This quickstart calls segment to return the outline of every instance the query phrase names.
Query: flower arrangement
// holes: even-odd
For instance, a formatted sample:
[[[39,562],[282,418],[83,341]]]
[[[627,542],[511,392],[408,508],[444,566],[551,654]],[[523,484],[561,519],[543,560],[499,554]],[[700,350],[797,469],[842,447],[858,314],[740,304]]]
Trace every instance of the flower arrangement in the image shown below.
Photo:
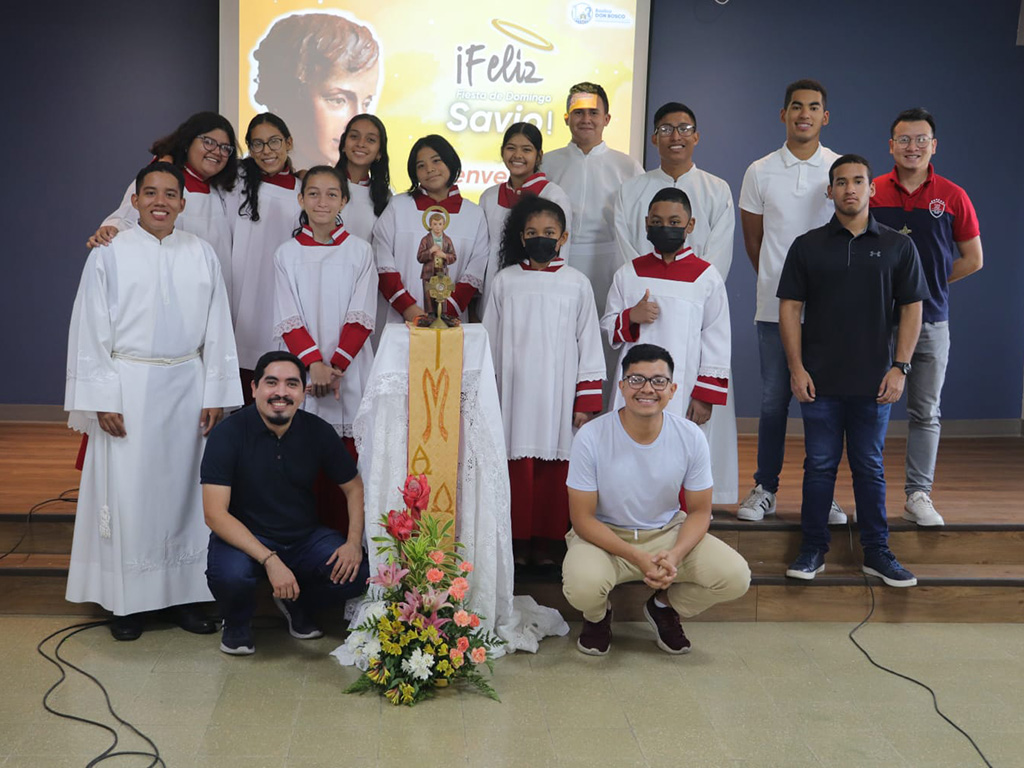
[[[354,694],[377,689],[394,705],[413,705],[453,682],[466,682],[497,701],[497,693],[479,671],[479,664],[494,672],[488,651],[504,642],[480,627],[482,618],[465,607],[472,564],[458,558],[459,541],[450,552],[443,545],[453,526],[450,520],[441,525],[432,515],[424,515],[431,493],[425,475],[408,476],[402,494],[406,509],[389,511],[380,521],[387,535],[373,538],[387,556],[387,565],[378,565],[377,574],[370,577],[368,582],[383,591],[383,603],[368,612],[349,638],[365,672],[345,692]]]

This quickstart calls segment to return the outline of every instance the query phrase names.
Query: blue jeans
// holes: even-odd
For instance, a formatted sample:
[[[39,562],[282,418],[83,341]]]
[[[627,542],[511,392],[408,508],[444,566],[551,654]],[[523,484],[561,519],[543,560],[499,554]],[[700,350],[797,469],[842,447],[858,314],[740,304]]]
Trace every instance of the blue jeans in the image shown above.
[[[784,459],[786,428],[791,397],[790,374],[786,357],[781,340],[778,323],[758,321],[757,326],[762,387],[757,449],[757,467],[753,481],[772,493],[777,493]]]
[[[256,536],[265,546],[277,552],[277,556],[294,574],[301,590],[296,602],[306,611],[311,613],[360,595],[367,589],[368,563],[364,554],[355,581],[336,584],[329,580],[332,568],[326,562],[333,552],[347,540],[340,532],[324,527],[318,527],[306,538],[290,544],[283,544],[261,536]],[[247,554],[225,542],[215,534],[211,533],[208,551],[207,577],[210,590],[220,606],[225,623],[230,626],[249,626],[256,605],[256,590],[265,579],[265,568]]]
[[[842,456],[845,435],[848,462],[851,470],[861,544],[864,549],[887,547],[888,531],[885,504],[886,488],[883,463],[883,450],[891,406],[876,403],[874,397],[833,397],[818,395],[812,403],[801,403],[804,427],[806,456],[804,464],[803,493],[801,512],[803,547],[827,550],[830,538],[828,527],[829,510],[833,499],[837,469]]]

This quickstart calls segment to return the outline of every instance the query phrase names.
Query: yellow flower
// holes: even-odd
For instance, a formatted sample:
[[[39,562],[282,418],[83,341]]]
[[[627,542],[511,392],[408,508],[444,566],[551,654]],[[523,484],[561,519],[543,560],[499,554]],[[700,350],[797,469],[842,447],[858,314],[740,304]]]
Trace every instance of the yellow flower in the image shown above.
[[[386,698],[394,704],[397,705],[401,702],[399,701],[400,693],[398,687],[387,690],[385,693]]]
[[[407,704],[412,702],[414,694],[414,689],[411,685],[403,683],[400,687],[402,695],[402,702]]]
[[[381,639],[381,647],[383,652],[390,655],[401,655],[402,651],[402,646],[383,637]]]
[[[432,655],[434,655],[435,651],[434,646],[429,644],[426,644],[423,649],[425,653]]]
[[[436,643],[440,639],[440,635],[435,625],[430,625],[425,630],[426,634],[430,641]]]
[[[423,619],[421,616],[417,616],[412,622],[413,626],[419,629],[423,629],[424,624],[423,623]]]
[[[417,632],[410,630],[404,633],[401,638],[399,642],[403,647],[416,640],[417,638]]]
[[[438,646],[437,651],[439,656],[447,657],[449,653],[449,647],[446,643],[442,643]]]
[[[397,619],[400,615],[401,611],[397,603],[391,603],[389,609],[390,614],[391,613],[392,617]]]
[[[452,669],[450,663],[447,659],[443,659],[437,663],[436,669],[443,674],[447,674]]]

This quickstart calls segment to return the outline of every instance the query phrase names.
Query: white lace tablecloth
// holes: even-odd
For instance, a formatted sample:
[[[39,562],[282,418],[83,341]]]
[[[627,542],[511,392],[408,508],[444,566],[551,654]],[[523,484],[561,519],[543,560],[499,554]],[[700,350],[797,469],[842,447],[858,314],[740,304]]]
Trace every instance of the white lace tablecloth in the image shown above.
[[[530,596],[513,597],[514,572],[511,534],[509,481],[501,415],[493,365],[486,331],[478,324],[463,325],[464,338],[456,536],[464,545],[461,555],[475,565],[470,578],[469,608],[484,617],[483,625],[507,643],[497,654],[519,650],[535,652],[542,637],[567,634],[568,626],[556,610],[538,605]],[[386,535],[379,523],[381,515],[404,506],[400,490],[407,475],[409,329],[403,324],[390,324],[385,327],[354,425],[354,430],[365,497],[366,537],[371,575],[384,561],[371,537]],[[362,657],[357,646],[363,638],[350,638],[332,653],[343,665],[359,664]],[[365,598],[348,613],[354,627],[380,600],[373,587]]]

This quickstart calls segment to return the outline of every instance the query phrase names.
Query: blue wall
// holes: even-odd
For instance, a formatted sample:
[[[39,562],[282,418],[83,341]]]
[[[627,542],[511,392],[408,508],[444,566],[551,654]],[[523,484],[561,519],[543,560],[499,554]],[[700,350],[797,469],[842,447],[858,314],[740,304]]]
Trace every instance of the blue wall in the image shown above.
[[[968,190],[978,212],[986,261],[983,271],[951,287],[952,354],[943,397],[943,417],[957,419],[1020,418],[1024,370],[1024,200],[1024,156],[1019,147],[1024,131],[1024,47],[1015,47],[1020,0],[991,0],[976,4],[961,0],[860,0],[856,3],[815,0],[731,0],[722,6],[711,0],[653,0],[648,102],[648,127],[658,106],[672,100],[684,102],[696,112],[701,139],[694,156],[698,166],[727,180],[736,200],[747,164],[781,146],[786,136],[778,117],[786,84],[804,76],[820,80],[828,89],[831,124],[823,130],[823,143],[839,153],[856,152],[868,158],[877,174],[892,169],[887,143],[890,122],[901,109],[923,105],[936,115],[939,141],[935,169]],[[757,416],[760,398],[758,353],[754,326],[755,276],[744,250],[737,213],[734,259],[727,284],[733,321],[733,371],[739,416]],[[649,146],[646,168],[658,166],[657,150]],[[893,417],[905,417],[902,405]]]
[[[1024,352],[1024,197],[1017,192],[1024,170],[1019,144],[1024,117],[1024,48],[1013,46],[1020,0],[990,0],[982,4],[948,0],[910,1],[732,0],[721,7],[712,0],[653,0],[649,112],[667,100],[683,100],[697,112],[702,139],[695,158],[701,167],[728,180],[736,196],[748,162],[781,146],[785,132],[777,117],[785,84],[801,77],[817,77],[829,87],[832,125],[825,129],[825,143],[836,151],[858,151],[883,172],[890,167],[886,141],[890,119],[905,106],[926,105],[939,120],[937,168],[969,191],[979,212],[987,260],[985,270],[952,288],[953,354],[943,402],[946,418],[1019,418]],[[210,0],[178,0],[168,3],[110,0],[101,4],[60,1],[24,5],[6,16],[0,35],[0,70],[5,73],[6,119],[0,123],[0,146],[8,158],[0,226],[5,233],[0,300],[6,358],[29,361],[26,375],[7,375],[0,390],[1,403],[62,403],[67,326],[89,234],[116,204],[136,170],[148,161],[147,146],[194,111],[218,108],[218,4]],[[756,416],[759,393],[757,352],[753,326],[754,276],[743,251],[738,222],[735,257],[728,284],[734,323],[734,371],[738,416]]]

